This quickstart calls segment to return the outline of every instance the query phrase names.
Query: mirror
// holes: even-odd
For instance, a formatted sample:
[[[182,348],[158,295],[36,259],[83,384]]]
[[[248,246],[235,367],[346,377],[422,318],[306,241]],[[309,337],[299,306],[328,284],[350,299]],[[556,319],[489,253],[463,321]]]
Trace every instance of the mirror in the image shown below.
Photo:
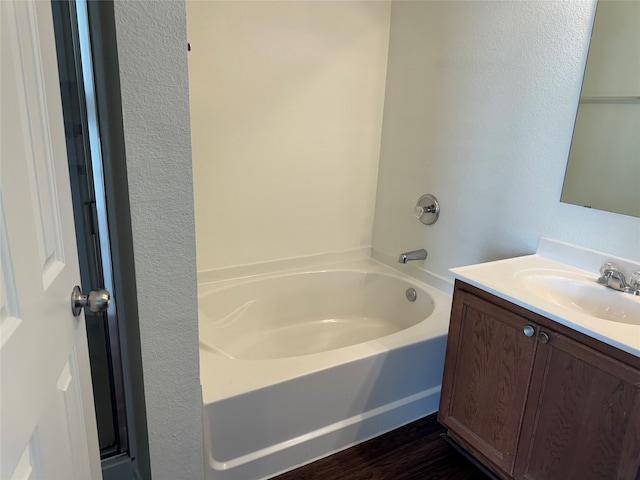
[[[640,28],[640,1],[616,0],[600,0],[597,8],[585,73],[561,199],[562,202],[640,217]]]

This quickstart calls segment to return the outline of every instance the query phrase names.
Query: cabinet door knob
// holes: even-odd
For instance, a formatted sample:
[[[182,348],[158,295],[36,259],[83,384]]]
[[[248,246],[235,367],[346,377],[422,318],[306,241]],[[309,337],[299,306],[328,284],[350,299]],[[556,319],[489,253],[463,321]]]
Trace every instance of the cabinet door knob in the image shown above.
[[[538,335],[538,341],[541,343],[545,344],[549,342],[549,338],[550,339],[548,334],[544,332],[540,332]]]
[[[534,327],[528,325],[524,327],[523,331],[524,335],[528,337],[532,337],[534,335],[535,331]]]

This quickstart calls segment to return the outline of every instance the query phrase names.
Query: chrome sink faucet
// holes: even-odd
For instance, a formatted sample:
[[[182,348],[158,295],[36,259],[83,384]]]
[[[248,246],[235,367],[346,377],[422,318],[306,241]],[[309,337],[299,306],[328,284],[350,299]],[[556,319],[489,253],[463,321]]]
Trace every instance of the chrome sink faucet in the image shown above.
[[[640,295],[640,271],[636,271],[631,276],[630,283],[627,283],[625,276],[613,263],[605,263],[600,269],[601,276],[597,279],[597,283],[616,290],[634,295]]]
[[[427,251],[424,249],[421,249],[412,251],[409,252],[401,253],[397,261],[402,264],[405,264],[410,261],[423,260],[427,259]]]

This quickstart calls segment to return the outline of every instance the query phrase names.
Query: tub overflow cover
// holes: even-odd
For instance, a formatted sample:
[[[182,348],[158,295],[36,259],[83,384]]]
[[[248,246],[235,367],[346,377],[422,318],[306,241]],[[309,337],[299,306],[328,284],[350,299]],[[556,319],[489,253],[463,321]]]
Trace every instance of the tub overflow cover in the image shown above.
[[[415,289],[413,288],[408,288],[406,291],[406,298],[411,302],[415,302],[417,297],[417,293]]]

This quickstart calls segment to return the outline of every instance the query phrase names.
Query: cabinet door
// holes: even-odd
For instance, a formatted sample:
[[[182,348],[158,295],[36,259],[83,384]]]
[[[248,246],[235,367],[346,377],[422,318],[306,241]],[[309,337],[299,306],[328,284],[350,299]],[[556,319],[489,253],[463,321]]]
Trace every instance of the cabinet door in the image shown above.
[[[569,479],[592,480],[637,480],[640,463],[640,371],[606,356],[588,347],[559,334],[545,330],[541,335],[532,377],[529,402],[525,414],[524,432],[520,444],[516,467],[516,478],[534,480]]]
[[[440,405],[439,419],[449,430],[452,436],[460,441],[474,453],[482,455],[492,464],[508,474],[512,474],[537,342],[535,335],[539,328],[520,316],[479,298],[458,288],[454,295]],[[528,326],[533,328],[526,332],[534,336],[528,336],[522,331]]]

